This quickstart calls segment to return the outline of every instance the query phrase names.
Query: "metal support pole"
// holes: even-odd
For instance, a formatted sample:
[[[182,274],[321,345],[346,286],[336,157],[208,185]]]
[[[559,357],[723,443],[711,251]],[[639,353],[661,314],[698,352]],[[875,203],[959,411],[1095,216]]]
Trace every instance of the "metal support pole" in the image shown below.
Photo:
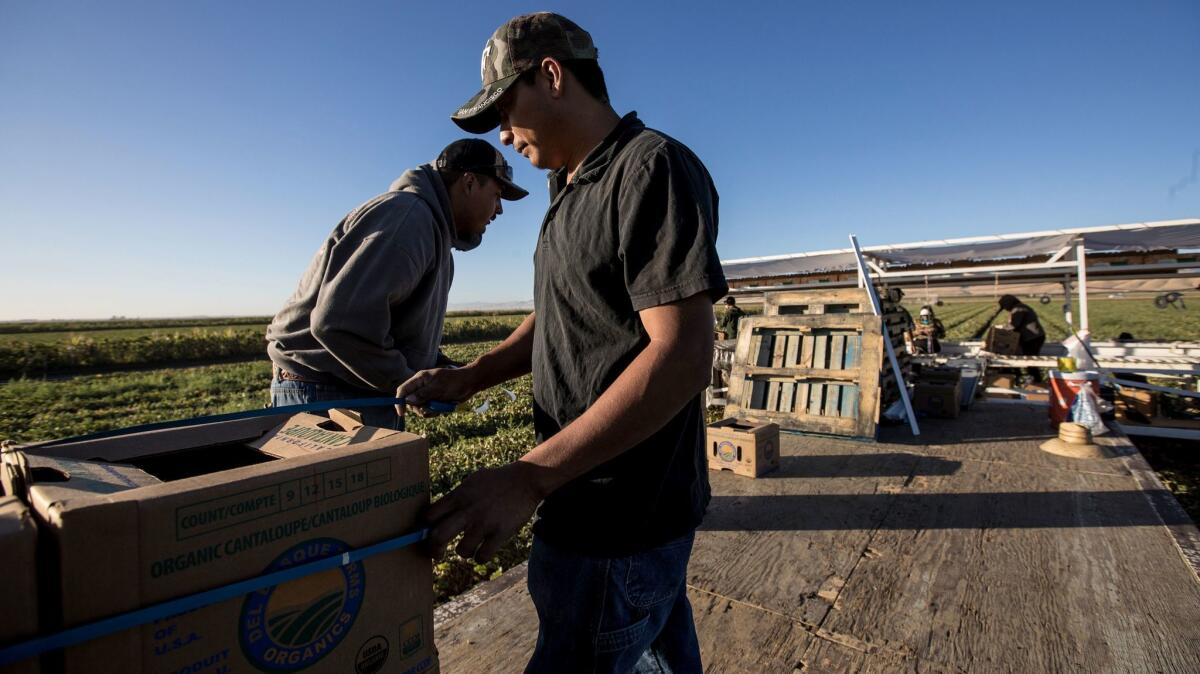
[[[906,384],[895,353],[887,327],[886,321],[883,321],[882,329],[885,348],[899,391],[913,436],[920,436],[919,429],[908,393]],[[870,271],[866,264],[857,240],[852,233],[849,237],[856,256],[860,287],[865,286],[872,305],[873,312],[877,316],[882,316],[881,304],[870,277]]]
[[[1071,297],[1071,287],[1068,275],[1063,277],[1062,286],[1064,295],[1062,309],[1065,322],[1073,328],[1074,324],[1072,312]]]
[[[1089,332],[1088,296],[1087,284],[1086,261],[1085,245],[1081,243],[1076,246],[1079,305],[1079,330],[1082,339],[1090,343],[1089,335],[1083,333]]]

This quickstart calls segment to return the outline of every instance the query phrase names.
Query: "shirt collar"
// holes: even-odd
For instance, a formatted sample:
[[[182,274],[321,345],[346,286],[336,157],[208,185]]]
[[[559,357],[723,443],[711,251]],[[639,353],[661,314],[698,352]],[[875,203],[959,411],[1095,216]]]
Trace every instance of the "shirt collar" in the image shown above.
[[[575,178],[575,182],[589,182],[598,178],[630,139],[646,127],[638,117],[636,111],[631,111],[621,118],[611,132],[585,157]],[[563,167],[551,173],[550,181],[552,196],[566,186],[567,168]]]

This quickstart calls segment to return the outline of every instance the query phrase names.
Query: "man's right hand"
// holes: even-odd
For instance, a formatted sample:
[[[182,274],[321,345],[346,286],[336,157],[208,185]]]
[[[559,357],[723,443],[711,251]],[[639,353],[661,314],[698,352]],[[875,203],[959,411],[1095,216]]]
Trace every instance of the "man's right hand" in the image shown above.
[[[413,406],[420,416],[429,416],[433,414],[426,409],[426,404],[431,401],[454,403],[460,403],[478,392],[473,371],[468,367],[463,368],[439,368],[424,370],[417,373],[398,387],[395,397],[406,400],[405,404],[396,404],[396,411],[403,418],[406,406]]]

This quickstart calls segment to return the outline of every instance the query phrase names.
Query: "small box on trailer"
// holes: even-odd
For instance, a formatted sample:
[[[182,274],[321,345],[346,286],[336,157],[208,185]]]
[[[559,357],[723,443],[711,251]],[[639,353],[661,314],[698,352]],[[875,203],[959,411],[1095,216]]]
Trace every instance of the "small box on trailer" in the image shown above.
[[[959,380],[951,382],[941,381],[930,382],[926,381],[918,381],[914,386],[911,401],[914,411],[923,413],[929,416],[947,418],[955,418],[959,417],[961,392]]]
[[[1158,414],[1159,409],[1157,392],[1153,391],[1135,389],[1131,387],[1126,387],[1118,391],[1115,401],[1115,413],[1117,418],[1123,421],[1131,421],[1141,423],[1151,423]]]
[[[44,543],[39,550],[39,569],[48,576],[40,602],[52,630],[72,627],[330,557],[341,557],[342,565],[44,655],[42,667],[65,672],[119,672],[137,674],[225,671],[423,673],[439,670],[433,642],[431,559],[415,545],[351,561],[348,552],[414,532],[430,499],[427,442],[416,435],[364,426],[351,416],[334,412],[327,418],[308,414],[267,416],[5,451],[4,462],[18,477]]]
[[[707,426],[706,450],[709,468],[715,470],[729,470],[739,475],[756,478],[779,468],[779,425],[774,423],[756,423],[734,418],[726,418]]]

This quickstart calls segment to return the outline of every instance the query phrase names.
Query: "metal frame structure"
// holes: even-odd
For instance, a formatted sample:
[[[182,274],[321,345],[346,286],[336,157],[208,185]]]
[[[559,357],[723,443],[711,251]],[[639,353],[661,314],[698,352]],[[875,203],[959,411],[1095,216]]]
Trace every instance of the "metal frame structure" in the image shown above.
[[[1069,302],[1064,304],[1064,317],[1071,329],[1083,334],[1089,330],[1088,279],[1118,278],[1122,280],[1200,277],[1200,262],[1168,261],[1116,266],[1089,265],[1084,236],[1091,233],[1155,230],[1159,228],[1200,225],[1200,220],[1189,219],[1145,223],[927,241],[894,245],[861,247],[851,234],[851,248],[792,255],[782,255],[730,260],[725,264],[776,261],[829,255],[854,253],[859,268],[855,280],[814,284],[788,284],[753,286],[730,289],[735,294],[754,294],[787,290],[863,286],[873,289],[871,281],[906,287],[921,284],[929,286],[1033,281],[1061,282],[1065,295],[1070,296],[1073,276],[1078,315],[1071,315]],[[1172,376],[1200,376],[1200,342],[1166,345],[1147,342],[1114,343],[1098,342],[1095,346],[1100,368],[1113,372],[1134,372]],[[1066,245],[1036,256],[1049,255],[1043,260],[1030,262],[1031,255],[987,262],[953,262],[932,264],[914,269],[914,264],[889,265],[888,261],[873,254],[925,248],[1006,242],[1064,235],[1072,236]],[[1049,345],[1038,357],[988,356],[991,365],[1009,367],[1041,366],[1053,368],[1056,345]],[[943,355],[975,357],[979,352],[980,343],[967,341],[956,344],[944,342]],[[1200,430],[1171,428],[1149,434],[1200,439]],[[848,273],[853,271],[843,268],[805,273]],[[914,417],[905,399],[910,421]],[[1200,247],[1199,242],[1180,249]],[[873,302],[879,302],[872,291]]]
[[[901,369],[885,324],[883,328],[885,350],[897,384],[912,434],[917,437],[921,434],[919,428]],[[865,288],[870,299],[874,315],[882,317],[882,307],[871,278],[871,273],[855,236],[851,234],[849,238],[857,260],[859,284]]]

